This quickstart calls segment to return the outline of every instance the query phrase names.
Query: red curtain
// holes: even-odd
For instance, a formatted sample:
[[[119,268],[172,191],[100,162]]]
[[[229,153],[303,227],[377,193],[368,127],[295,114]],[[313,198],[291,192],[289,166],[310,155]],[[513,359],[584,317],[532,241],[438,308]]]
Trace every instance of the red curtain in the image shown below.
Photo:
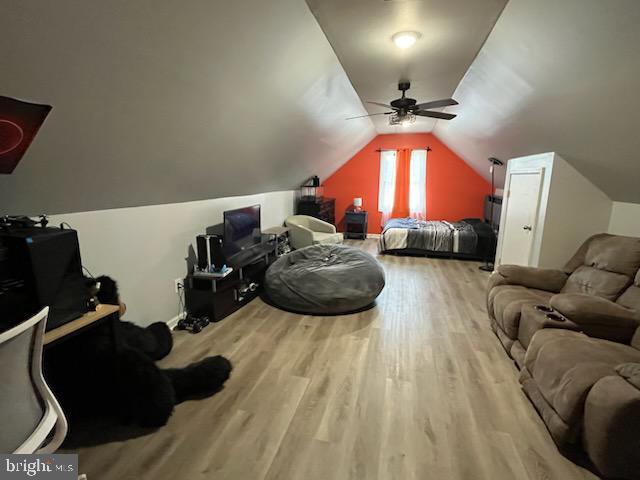
[[[395,218],[402,218],[409,217],[409,176],[410,172],[409,166],[411,150],[407,149],[401,149],[397,151],[396,164],[396,178],[394,202],[393,210],[391,216]]]

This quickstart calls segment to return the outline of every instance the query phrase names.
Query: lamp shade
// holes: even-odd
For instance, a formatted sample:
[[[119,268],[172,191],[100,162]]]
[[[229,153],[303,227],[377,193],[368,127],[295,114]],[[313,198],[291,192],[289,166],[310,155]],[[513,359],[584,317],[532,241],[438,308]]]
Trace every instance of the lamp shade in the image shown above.
[[[353,206],[358,207],[362,207],[362,198],[360,197],[355,197],[353,200]]]

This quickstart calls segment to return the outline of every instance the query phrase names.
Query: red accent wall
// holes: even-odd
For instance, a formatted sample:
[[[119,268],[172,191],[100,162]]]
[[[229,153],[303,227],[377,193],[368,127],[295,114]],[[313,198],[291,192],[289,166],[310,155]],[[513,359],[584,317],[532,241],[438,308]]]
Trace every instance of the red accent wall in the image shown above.
[[[428,153],[427,162],[427,218],[434,220],[446,220],[455,221],[467,217],[483,217],[483,197],[490,193],[490,184],[436,137],[428,132],[415,134],[383,134],[376,137],[334,173],[324,181],[324,196],[336,198],[336,219],[340,230],[343,224],[344,212],[352,203],[354,197],[363,197],[363,209],[369,212],[369,233],[381,233],[381,215],[378,210],[379,154],[378,149],[416,149],[428,146],[433,150]]]

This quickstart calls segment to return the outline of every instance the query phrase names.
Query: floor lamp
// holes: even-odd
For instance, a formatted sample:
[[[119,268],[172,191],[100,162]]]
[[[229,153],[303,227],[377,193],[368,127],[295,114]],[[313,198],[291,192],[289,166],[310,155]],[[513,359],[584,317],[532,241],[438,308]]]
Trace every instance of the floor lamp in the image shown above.
[[[503,166],[504,162],[494,157],[491,157],[487,159],[491,164],[490,168],[491,178],[490,210],[489,218],[489,222],[492,229],[495,234],[495,229],[493,224],[494,220],[494,208],[495,186],[495,166]],[[485,265],[481,265],[479,268],[480,270],[489,272],[493,272],[495,267],[493,261],[490,261],[490,258],[485,258]]]

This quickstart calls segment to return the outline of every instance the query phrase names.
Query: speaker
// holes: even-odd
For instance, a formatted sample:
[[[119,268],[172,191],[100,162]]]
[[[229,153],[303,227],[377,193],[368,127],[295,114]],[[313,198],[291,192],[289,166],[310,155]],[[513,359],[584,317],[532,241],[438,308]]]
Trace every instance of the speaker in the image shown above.
[[[51,307],[47,323],[48,330],[69,322],[83,315],[87,310],[86,304],[88,296],[83,274],[78,240],[76,231],[68,229],[33,227],[24,228],[6,228],[0,231],[0,240],[5,250],[5,260],[2,266],[4,271],[3,276],[20,283],[26,294],[19,305],[12,306],[16,316],[24,317],[8,319],[12,323],[19,323],[46,306]]]
[[[197,253],[198,261],[197,263],[199,271],[212,272],[217,269],[218,271],[226,262],[226,258],[223,252],[223,239],[222,235],[212,234],[210,235],[198,235],[196,238]]]

